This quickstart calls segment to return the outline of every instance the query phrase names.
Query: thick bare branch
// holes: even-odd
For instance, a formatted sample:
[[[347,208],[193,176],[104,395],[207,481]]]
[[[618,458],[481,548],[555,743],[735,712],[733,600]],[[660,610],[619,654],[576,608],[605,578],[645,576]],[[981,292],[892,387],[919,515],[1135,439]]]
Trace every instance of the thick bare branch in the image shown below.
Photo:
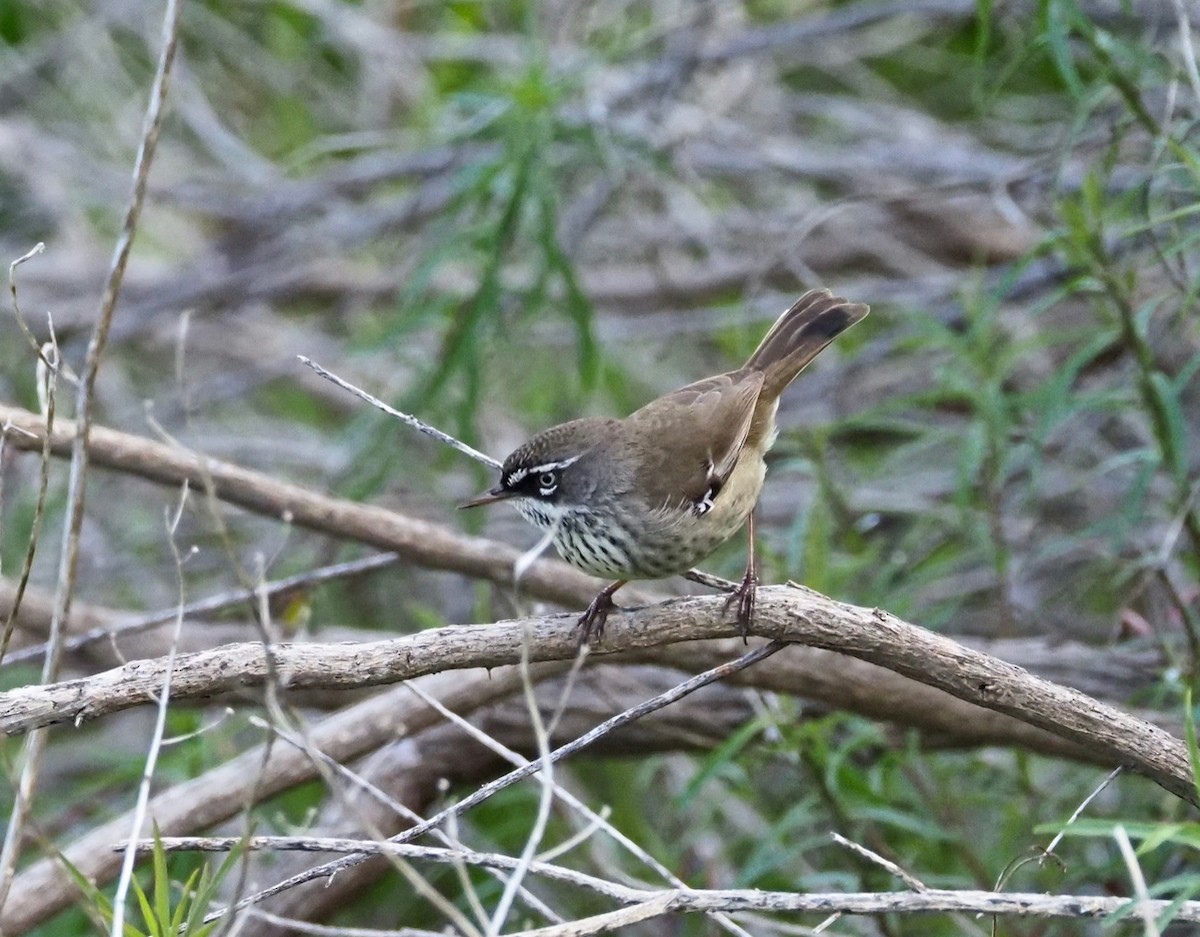
[[[260,514],[281,519],[309,529],[395,551],[405,559],[422,566],[451,570],[505,584],[511,584],[514,565],[522,551],[487,539],[459,534],[441,526],[377,507],[328,496],[196,452],[109,429],[94,427],[91,432],[90,454],[93,463],[171,486],[186,482],[200,490],[210,490],[218,498]],[[521,591],[536,597],[573,604],[589,600],[600,584],[560,562],[548,560],[536,563],[522,576]],[[9,445],[38,451],[45,436],[45,423],[37,414],[0,403],[0,424],[9,421],[20,431],[12,434]],[[75,429],[69,421],[58,420],[51,440],[55,455],[68,456]]]
[[[257,746],[213,770],[164,791],[151,799],[147,810],[163,833],[173,835],[204,829],[238,814],[255,798],[265,798],[316,776],[318,771],[306,753],[277,743],[264,762],[263,746]],[[309,743],[332,759],[347,762],[376,749],[385,742],[405,738],[441,721],[441,716],[402,686],[336,713],[309,728]],[[0,916],[0,934],[21,934],[75,900],[79,891],[60,861],[49,857],[33,864],[15,876],[9,900]],[[429,677],[423,687],[452,709],[464,713],[508,695],[521,685],[518,668],[447,674]],[[93,829],[62,850],[62,855],[90,880],[102,884],[114,879],[121,859],[110,847],[128,833],[130,818],[127,813]],[[537,679],[560,668],[549,664],[534,668]]]
[[[1127,765],[1189,802],[1196,799],[1186,746],[1166,731],[1078,692],[1030,675],[1027,671],[881,612],[839,603],[810,590],[791,587],[761,588],[755,634],[836,651],[873,663],[987,709],[1012,716],[1092,751],[1098,762]],[[282,645],[277,649],[278,669],[292,688],[352,687],[393,682],[449,669],[517,663],[523,642],[529,641],[533,661],[568,660],[577,652],[572,616],[549,617],[476,626],[454,626],[363,645]],[[96,676],[54,685],[21,688],[0,696],[0,727],[11,734],[40,726],[89,719],[147,702],[161,675],[162,661],[138,661]],[[684,598],[616,616],[599,653],[609,654],[678,642],[733,636],[733,626],[723,619],[721,598]],[[262,684],[267,668],[260,647],[247,643],[182,657],[177,663],[175,698],[204,696]]]

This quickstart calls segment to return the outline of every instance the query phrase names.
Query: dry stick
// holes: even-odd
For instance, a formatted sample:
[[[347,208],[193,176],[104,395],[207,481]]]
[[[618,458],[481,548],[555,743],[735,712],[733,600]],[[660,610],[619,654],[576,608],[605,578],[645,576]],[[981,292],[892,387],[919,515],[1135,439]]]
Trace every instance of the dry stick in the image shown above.
[[[133,813],[132,838],[140,837],[144,822],[156,765],[165,733],[165,725],[170,697],[170,688],[177,648],[181,636],[184,618],[182,612],[185,596],[183,561],[175,537],[188,495],[186,483],[181,490],[178,506],[173,516],[167,516],[167,534],[176,573],[178,594],[178,609],[166,664],[162,686],[157,701],[157,714]],[[110,932],[113,937],[124,937],[125,905],[137,855],[134,849],[126,849],[113,902],[113,916]]]
[[[168,852],[227,852],[240,847],[248,851],[289,851],[402,856],[408,859],[448,864],[461,863],[465,865],[507,871],[516,871],[521,860],[502,853],[485,853],[462,846],[455,848],[424,846],[408,843],[332,837],[292,836],[255,836],[248,837],[160,837],[161,847]],[[528,871],[540,877],[582,888],[621,903],[641,902],[656,892],[627,885],[535,858],[528,865]],[[144,839],[133,843],[119,843],[114,849],[134,848],[140,855],[154,852],[155,840]],[[688,890],[685,885],[667,890]]]
[[[1188,802],[1198,801],[1186,745],[1166,731],[1121,710],[880,611],[837,602],[812,591],[777,586],[760,588],[755,634],[850,655],[982,707],[1009,715],[1082,747],[1100,763],[1128,765]],[[537,660],[571,660],[578,650],[568,628],[572,617],[559,615],[524,621],[434,629],[399,638],[354,645],[281,645],[277,650],[292,688],[354,688],[398,681],[438,670],[512,663],[518,660],[524,633],[532,626],[537,638],[530,656]],[[87,719],[141,704],[161,678],[161,661],[135,661],[102,674],[49,686],[28,686],[0,694],[0,731],[14,733],[45,725]],[[689,597],[613,616],[600,653],[615,653],[702,639],[731,637],[735,630],[720,614],[720,598]],[[181,656],[173,688],[174,698],[205,696],[255,685],[265,679],[260,647],[247,643]]]
[[[1083,799],[1067,820],[1062,830],[1058,832],[1037,858],[1042,861],[1048,856],[1053,855],[1059,844],[1066,834],[1067,830],[1082,814],[1089,804],[1115,780],[1124,769],[1122,765],[1118,765],[1102,780],[1100,784]],[[996,883],[996,890],[1003,886],[1004,877]]]
[[[311,733],[298,712],[285,703],[285,687],[276,668],[278,663],[276,646],[272,644],[269,649],[270,660],[265,709],[271,717],[269,730],[275,732],[290,722],[295,726],[293,743],[297,743],[314,767],[317,774],[331,791],[341,792],[341,788],[335,783],[336,774],[328,768],[328,757],[313,742]],[[401,858],[391,858],[391,864],[400,876],[412,887],[413,891],[443,913],[449,924],[465,937],[483,937],[482,932],[475,928],[469,918]],[[269,612],[264,601],[257,618],[263,630],[264,646],[269,634]],[[378,827],[363,815],[360,815],[368,834],[380,839],[384,838]],[[223,931],[235,925],[235,917],[229,914],[223,923]],[[243,894],[244,875],[233,895]],[[248,862],[242,869],[248,872]]]
[[[498,937],[511,909],[513,902],[543,839],[548,823],[556,785],[548,733],[537,704],[533,683],[529,675],[528,643],[523,648],[521,662],[523,698],[530,718],[530,724],[539,756],[538,761],[544,766],[539,773],[541,785],[538,807],[516,867],[506,883],[490,920],[486,922],[488,937]]]
[[[379,803],[411,823],[424,822],[424,817],[396,799],[367,778],[320,751],[313,749],[309,752],[322,759],[333,773]],[[409,681],[403,685],[442,716],[449,719],[452,712],[438,698],[429,694],[419,687],[419,681]],[[531,909],[553,921],[560,920],[559,916],[538,898],[526,889],[521,888],[521,898]],[[456,836],[456,831],[449,832],[440,829],[430,830],[431,835],[451,850],[467,848]],[[289,735],[278,734],[280,738],[295,746],[303,748],[304,742]],[[553,676],[544,666],[535,676],[538,681]],[[503,874],[496,870],[495,875],[502,884],[505,880]],[[381,834],[376,840],[385,839]],[[463,724],[472,725],[464,719]],[[281,733],[277,726],[274,731]]]
[[[303,355],[297,355],[298,359],[322,377],[423,433],[449,446],[475,460],[493,469],[501,469],[501,463],[494,459],[412,415],[396,410],[382,401],[339,377]]]
[[[861,915],[950,913],[955,912],[994,915],[1006,914],[1075,920],[1082,918],[1101,919],[1128,908],[1130,899],[1086,896],[1053,896],[1030,894],[930,889],[924,892],[794,894],[739,890],[718,891],[698,890],[666,892],[650,896],[642,903],[569,923],[515,933],[509,937],[585,937],[670,913],[706,911],[710,910],[821,913],[838,912]],[[1159,914],[1174,912],[1174,920],[1200,922],[1200,902],[1187,902],[1175,911],[1174,903],[1164,900],[1148,900],[1147,911]]]
[[[249,750],[191,780],[169,787],[154,796],[149,809],[166,836],[213,826],[238,814],[252,798],[270,796],[316,776],[316,769],[306,754],[278,744],[270,753],[266,776],[259,773],[270,743]],[[411,737],[440,722],[440,716],[424,704],[416,702],[405,688],[397,687],[327,716],[311,728],[313,746],[337,760],[350,761],[386,743]],[[24,933],[78,898],[79,892],[70,876],[54,858],[45,858],[20,871],[13,898],[0,916],[0,933]],[[486,672],[437,674],[424,679],[427,686],[453,708],[464,711],[503,699],[519,688],[519,676],[513,667]],[[120,858],[111,852],[111,844],[128,836],[131,812],[82,833],[61,852],[79,871],[102,887],[116,876]],[[557,672],[563,665],[542,665],[547,672]]]
[[[912,890],[922,892],[927,891],[928,887],[920,880],[895,863],[864,846],[846,838],[835,832],[831,832],[830,836],[834,842],[848,849],[871,863],[879,866],[892,875],[900,879]],[[821,922],[813,929],[813,933],[821,934],[844,915],[839,910]]]
[[[344,925],[323,925],[258,910],[251,910],[248,915],[254,920],[273,925],[283,931],[320,937],[446,937],[446,931],[434,931],[408,926],[393,930],[365,927],[351,927]]]
[[[711,669],[678,685],[673,689],[629,709],[607,720],[577,739],[550,753],[549,761],[555,762],[586,747],[609,733],[650,713],[671,704],[708,684],[744,669],[782,649],[787,644],[782,641],[773,641],[752,650],[735,660]],[[457,816],[512,784],[537,772],[544,767],[540,758],[483,786],[467,797],[425,821],[393,837],[388,841],[403,843],[411,841],[452,816]],[[361,854],[355,854],[308,870],[241,900],[231,910],[238,910],[266,899],[298,885],[321,878],[331,877],[340,871],[357,865],[369,857]],[[218,918],[227,911],[219,911],[207,916],[206,921]]]
[[[367,927],[350,927],[343,924],[335,925],[324,925],[296,919],[255,909],[247,913],[254,920],[273,925],[284,930],[316,937],[446,937],[445,932],[423,930],[410,927],[405,927],[399,930],[385,930]]]
[[[534,861],[528,870],[550,880],[582,888],[627,905],[641,905],[651,901],[668,899],[668,910],[691,911],[716,909],[737,910],[825,912],[834,911],[856,914],[957,912],[1069,918],[1104,917],[1129,906],[1131,899],[1122,897],[1066,896],[925,888],[908,892],[860,893],[801,893],[730,889],[670,889],[658,891],[630,886],[543,861]],[[240,845],[250,851],[262,850],[391,854],[445,864],[460,862],[468,865],[512,871],[519,861],[508,855],[401,843],[318,837],[260,836],[247,840],[235,837],[173,837],[160,840],[168,852],[187,851],[226,852]],[[1180,904],[1177,920],[1200,921],[1200,901],[1187,901]],[[1169,900],[1148,900],[1147,910],[1161,914],[1172,905]],[[140,854],[152,853],[155,841],[145,839],[135,844]],[[549,933],[548,928],[533,933]]]
[[[49,481],[49,432],[42,449],[38,494],[25,557],[10,610],[0,634],[0,664],[3,663],[30,577],[44,518]],[[56,405],[57,375],[60,358],[56,341],[51,342],[49,355],[35,339],[20,311],[16,281],[16,268],[44,251],[44,244],[39,242],[35,247],[12,263],[9,268],[9,283],[14,317],[38,359],[38,372],[45,370],[46,389],[44,394],[39,380],[39,397],[44,397],[43,410],[48,428],[53,426]],[[0,431],[0,456],[11,427],[7,421]]]
[[[371,554],[362,558],[316,568],[293,576],[264,583],[259,591],[270,598],[383,568],[397,562],[400,556],[393,552]],[[176,608],[161,610],[131,617],[124,621],[94,628],[64,642],[64,650],[69,652],[79,650],[99,640],[107,640],[141,632],[172,621],[180,610]],[[208,614],[245,604],[249,599],[245,588],[228,591],[186,604],[181,611],[185,617]],[[1,664],[14,664],[43,656],[49,647],[46,643],[23,648],[10,654]]]
[[[50,650],[43,665],[42,682],[47,683],[56,679],[61,664],[63,635],[73,597],[85,503],[88,450],[95,387],[146,192],[149,174],[161,127],[164,105],[177,43],[179,8],[177,0],[167,0],[162,29],[161,47],[133,170],[133,189],[115,248],[98,318],[89,341],[76,398],[77,427],[73,442],[55,606],[51,624]],[[23,767],[0,858],[0,911],[7,901],[23,830],[46,745],[46,732],[31,733],[23,752]]]
[[[345,781],[395,813],[413,823],[423,822],[424,817],[395,799],[372,782],[314,746],[305,738],[274,725],[267,727],[280,739],[312,758],[318,759],[333,774]],[[532,909],[553,922],[562,919],[527,889],[521,888],[521,899]],[[415,681],[404,684],[406,688],[415,692],[417,696],[444,717],[449,711],[436,698],[419,689]],[[442,829],[430,830],[431,835],[446,845],[448,852],[467,849],[464,844]],[[502,872],[493,869],[493,873],[502,884],[505,880]],[[376,842],[386,838],[372,828],[369,832],[376,836]],[[235,841],[246,841],[251,835],[247,833]],[[550,675],[543,670],[537,677],[541,679]],[[464,891],[468,891],[469,882],[464,884]]]
[[[897,864],[864,846],[846,838],[835,832],[831,832],[830,836],[834,842],[854,852],[874,864],[882,868],[890,874],[902,880],[910,889],[920,892],[929,890],[927,886],[919,879]]]
[[[617,843],[670,884],[678,888],[687,888],[686,883],[637,843],[565,788],[555,782],[553,789],[555,795],[589,822],[589,827],[576,836],[543,855],[543,862],[574,847],[576,839],[582,841],[594,830],[603,830]],[[528,763],[526,759],[426,693],[415,682],[407,684],[408,688],[435,709],[450,722],[513,765],[520,767]],[[723,914],[713,912],[712,917],[725,930],[740,937],[749,937],[748,933],[739,925]],[[564,701],[578,669],[574,665],[567,677],[563,697]]]
[[[509,586],[520,551],[491,539],[463,535],[440,525],[375,506],[333,497],[192,451],[139,436],[97,427],[91,435],[91,458],[94,463],[174,487],[186,479],[197,490],[211,491],[212,496],[262,515],[278,519],[328,535],[394,551],[406,560],[425,567],[450,570]],[[588,602],[602,583],[557,561],[543,561],[534,565],[522,579],[522,589],[529,595],[571,606]],[[23,450],[39,449],[46,434],[45,422],[35,413],[0,403],[0,424],[7,422],[31,435],[13,434],[9,444]],[[69,451],[73,423],[59,419],[50,447],[57,456]]]

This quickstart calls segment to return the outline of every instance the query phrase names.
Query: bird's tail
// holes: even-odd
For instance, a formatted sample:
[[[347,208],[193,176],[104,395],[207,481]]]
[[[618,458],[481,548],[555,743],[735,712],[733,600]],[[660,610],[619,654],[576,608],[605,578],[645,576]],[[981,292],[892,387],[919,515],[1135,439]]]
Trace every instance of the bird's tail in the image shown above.
[[[867,315],[870,307],[861,303],[851,303],[825,289],[807,291],[776,321],[746,363],[745,369],[763,371],[764,381],[759,400],[774,400],[817,355],[835,338]]]

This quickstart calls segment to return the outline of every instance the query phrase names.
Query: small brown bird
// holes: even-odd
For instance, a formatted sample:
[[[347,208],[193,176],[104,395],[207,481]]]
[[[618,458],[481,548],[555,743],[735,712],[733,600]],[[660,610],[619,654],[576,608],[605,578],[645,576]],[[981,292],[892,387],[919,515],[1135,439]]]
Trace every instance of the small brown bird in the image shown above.
[[[823,289],[806,292],[775,323],[742,368],[695,382],[648,403],[625,419],[586,418],[551,427],[532,437],[505,459],[499,485],[460,506],[467,508],[509,499],[526,520],[549,533],[563,559],[587,573],[616,580],[598,593],[579,620],[582,641],[601,640],[614,593],[630,580],[661,578],[686,572],[747,524],[749,532],[748,566],[742,582],[725,606],[738,602],[737,622],[745,638],[753,615],[757,574],[754,551],[753,512],[764,482],[766,454],[777,436],[775,416],[780,395],[802,370],[832,340],[867,315],[869,306],[844,300]]]

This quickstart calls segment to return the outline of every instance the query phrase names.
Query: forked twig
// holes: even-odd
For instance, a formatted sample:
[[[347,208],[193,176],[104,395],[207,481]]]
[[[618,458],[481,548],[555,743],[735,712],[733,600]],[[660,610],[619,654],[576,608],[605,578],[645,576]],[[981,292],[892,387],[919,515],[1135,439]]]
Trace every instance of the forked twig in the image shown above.
[[[260,590],[263,596],[272,598],[379,569],[395,563],[401,558],[396,552],[375,553],[358,559],[316,568],[288,577],[263,583]],[[68,639],[63,646],[65,652],[77,651],[97,641],[114,639],[142,632],[173,621],[179,609],[171,608],[128,617],[111,625],[101,625]],[[218,612],[248,602],[248,594],[246,588],[238,588],[187,603],[182,610],[185,618]],[[0,664],[14,664],[38,658],[46,653],[48,645],[44,642],[14,651],[5,658],[0,658]]]
[[[549,760],[556,762],[586,747],[615,730],[672,703],[709,684],[738,672],[776,653],[787,646],[786,642],[776,640],[752,650],[733,661],[720,665],[694,677],[655,697],[612,717],[578,738],[550,753]],[[477,789],[474,793],[423,822],[392,837],[389,842],[408,843],[453,816],[460,815],[505,788],[541,770],[544,760],[539,758]],[[368,855],[353,854],[310,869],[244,898],[231,908],[213,912],[205,921],[216,920],[230,910],[239,910],[309,881],[331,877],[366,860]]]
[[[177,509],[166,517],[167,537],[175,568],[178,594],[177,611],[163,679],[156,703],[156,717],[136,798],[132,821],[133,838],[140,837],[145,820],[157,762],[165,734],[175,659],[184,621],[182,610],[185,599],[184,559],[179,550],[176,535],[188,497],[188,487],[186,483],[181,488]],[[125,932],[124,924],[125,908],[137,854],[135,849],[127,848],[124,853],[116,891],[113,900],[113,917],[111,931],[113,937],[121,937]]]
[[[44,251],[44,244],[40,242],[32,249],[11,263],[9,269],[9,283],[14,317],[37,355],[38,391],[42,414],[46,422],[47,432],[41,449],[38,492],[24,559],[8,614],[0,631],[0,664],[3,664],[30,579],[43,525],[48,492],[51,453],[50,444],[56,411],[58,366],[61,360],[53,327],[50,322],[50,341],[45,348],[39,344],[25,322],[19,306],[16,279],[16,268]],[[6,422],[0,429],[0,457],[12,427]],[[3,890],[0,886],[0,904],[3,904]]]
[[[73,442],[54,610],[51,618],[50,645],[42,670],[42,683],[49,683],[57,678],[62,655],[62,642],[74,591],[83,521],[95,384],[104,354],[147,189],[149,173],[161,129],[168,86],[178,40],[179,6],[178,0],[167,0],[161,35],[161,46],[133,169],[133,185],[117,240],[96,322],[90,338],[76,396],[76,433]],[[29,735],[22,753],[23,763],[3,844],[0,848],[0,910],[6,903],[20,849],[25,822],[47,743],[47,733],[39,730]]]

